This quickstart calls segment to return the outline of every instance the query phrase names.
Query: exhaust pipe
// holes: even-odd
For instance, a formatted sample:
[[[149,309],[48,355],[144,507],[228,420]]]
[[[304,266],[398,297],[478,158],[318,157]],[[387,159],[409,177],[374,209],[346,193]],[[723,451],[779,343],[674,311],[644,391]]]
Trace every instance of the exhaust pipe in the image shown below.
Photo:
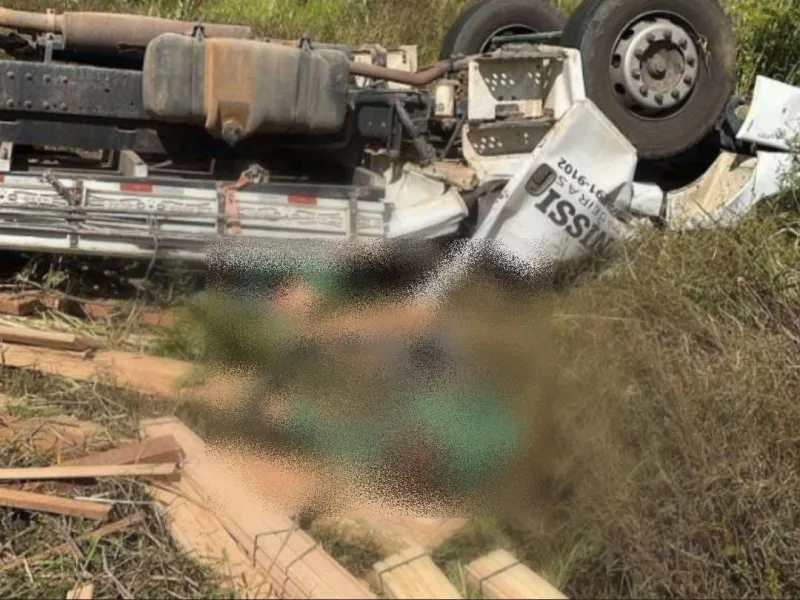
[[[30,33],[51,33],[63,35],[65,48],[71,50],[115,50],[134,47],[144,48],[153,39],[164,33],[189,34],[197,23],[153,17],[125,14],[94,12],[68,12],[61,14],[20,11],[0,8],[0,27]],[[215,24],[203,24],[206,37],[249,39],[253,37],[252,28],[244,26]]]
[[[445,60],[413,73],[385,67],[363,63],[351,63],[350,68],[351,74],[378,80],[383,80],[418,87],[426,86],[448,73],[465,69],[469,63],[469,57],[456,60]]]

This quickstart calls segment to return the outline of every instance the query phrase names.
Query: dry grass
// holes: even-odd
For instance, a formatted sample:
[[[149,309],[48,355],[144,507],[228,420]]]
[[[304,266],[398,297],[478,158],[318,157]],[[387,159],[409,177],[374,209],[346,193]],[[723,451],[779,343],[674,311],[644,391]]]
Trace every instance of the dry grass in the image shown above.
[[[209,568],[202,567],[175,545],[163,520],[159,517],[142,484],[136,481],[114,480],[90,485],[60,484],[58,493],[81,497],[98,497],[114,504],[108,522],[116,521],[140,511],[145,520],[122,532],[102,538],[99,542],[75,541],[75,552],[0,571],[0,598],[61,598],[78,582],[93,583],[95,598],[233,598]],[[67,415],[96,423],[103,431],[93,438],[91,450],[104,450],[111,440],[135,439],[139,417],[155,413],[158,409],[136,396],[97,385],[81,384],[37,376],[29,373],[4,369],[0,374],[0,390],[13,398],[3,413],[21,418],[44,418]],[[83,534],[100,527],[97,522],[0,508],[0,567],[18,558],[31,557],[45,550],[76,539]],[[51,465],[55,456],[31,445],[27,438],[20,437],[0,444],[0,465],[15,467]],[[83,449],[66,447],[61,459],[66,460],[82,453]]]
[[[789,193],[731,229],[687,233],[659,232],[644,237],[612,260],[560,278],[557,286],[520,296],[472,278],[450,300],[446,313],[475,373],[486,377],[511,400],[525,445],[499,481],[486,481],[473,507],[479,521],[435,556],[456,583],[464,563],[497,546],[514,550],[572,597],[792,597],[800,593],[800,472],[800,405],[796,402],[800,379],[800,226],[797,196]],[[361,362],[337,374],[367,398]],[[249,419],[250,434],[257,440],[259,426]],[[233,422],[227,435],[241,435]],[[349,399],[338,408],[349,411]],[[303,365],[294,364],[302,379]],[[384,397],[376,387],[372,397]]]
[[[463,329],[481,365],[514,395],[530,439],[529,450],[493,498],[510,518],[495,528],[520,552],[575,597],[792,597],[800,593],[800,472],[800,405],[797,401],[800,377],[800,232],[796,201],[790,196],[765,215],[753,216],[732,230],[655,235],[630,248],[603,278],[590,278],[568,292],[542,296],[534,308],[527,297],[519,302],[469,290],[470,313],[462,313],[469,326]],[[442,555],[475,554],[488,535],[469,531]]]
[[[800,595],[800,408],[796,397],[800,384],[800,226],[796,196],[789,195],[731,230],[649,236],[617,258],[613,270],[584,274],[572,290],[524,297],[498,296],[496,289],[472,286],[453,301],[464,343],[480,368],[512,397],[529,444],[503,485],[485,494],[481,520],[436,556],[452,575],[464,561],[498,545],[517,551],[572,597],[795,597]],[[442,0],[423,4],[400,0],[316,2],[206,0],[202,2],[60,2],[55,8],[122,8],[168,15],[249,22],[271,35],[293,37],[306,31],[319,39],[421,43],[428,58],[435,56],[443,32],[465,0]],[[787,0],[729,2],[740,33],[740,88],[747,92],[757,71],[796,82],[799,54],[797,4]],[[216,414],[201,421],[200,430],[233,435],[247,424]],[[97,395],[71,396],[77,410],[91,413]],[[189,337],[174,346],[190,354],[194,342]],[[35,2],[16,2],[18,8],[43,8]]]

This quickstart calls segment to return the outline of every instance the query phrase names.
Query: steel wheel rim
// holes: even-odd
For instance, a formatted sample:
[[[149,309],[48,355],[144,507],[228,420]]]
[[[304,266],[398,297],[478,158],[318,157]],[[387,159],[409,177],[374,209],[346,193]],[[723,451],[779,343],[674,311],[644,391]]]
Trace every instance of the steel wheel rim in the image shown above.
[[[697,89],[700,55],[696,41],[698,35],[678,16],[661,13],[641,16],[627,25],[613,47],[609,61],[609,74],[616,100],[627,112],[643,119],[655,120],[670,117],[680,112],[686,105]]]

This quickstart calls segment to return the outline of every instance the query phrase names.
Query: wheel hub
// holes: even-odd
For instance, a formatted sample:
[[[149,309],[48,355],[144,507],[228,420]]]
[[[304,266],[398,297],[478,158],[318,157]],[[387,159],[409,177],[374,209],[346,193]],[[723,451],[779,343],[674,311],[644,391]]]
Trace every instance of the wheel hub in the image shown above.
[[[610,68],[610,74],[618,99],[629,110],[647,116],[662,116],[676,111],[682,106],[694,90],[697,78],[698,50],[692,36],[681,26],[665,18],[635,23],[618,42],[613,50]]]

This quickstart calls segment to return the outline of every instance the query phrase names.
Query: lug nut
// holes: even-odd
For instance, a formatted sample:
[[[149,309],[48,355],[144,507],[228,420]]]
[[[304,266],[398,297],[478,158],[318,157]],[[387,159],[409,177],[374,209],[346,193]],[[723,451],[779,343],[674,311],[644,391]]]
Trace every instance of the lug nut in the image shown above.
[[[62,84],[66,84],[68,83],[68,79],[65,75],[64,77],[62,77],[61,82]]]
[[[28,81],[32,81],[33,77],[34,76],[30,73],[28,73],[26,74],[26,78]]]
[[[656,41],[656,37],[655,34],[651,33],[647,35],[647,41],[651,43],[655,42]]]
[[[693,81],[693,79],[692,77],[687,75],[684,79],[684,83],[687,85],[692,85]]]
[[[9,108],[13,108],[15,104],[14,100],[10,99],[9,98],[6,102],[6,107]]]
[[[660,93],[655,95],[655,100],[658,104],[662,104],[664,99],[662,93],[661,95]]]
[[[66,110],[67,108],[67,104],[62,102],[60,105],[60,109],[62,110]]]
[[[8,70],[7,75],[8,78],[13,80],[15,77],[15,75],[13,71],[9,71]]]
[[[26,109],[31,109],[33,105],[32,101],[25,101],[24,105]]]
[[[632,74],[633,78],[638,79],[641,77],[641,73],[639,69],[638,68],[634,68],[632,71]]]
[[[686,49],[688,46],[688,41],[686,38],[682,38],[679,43],[679,45],[682,49]]]
[[[671,93],[672,97],[676,100],[678,100],[680,97],[680,91],[677,89],[673,89]]]
[[[696,61],[697,60],[693,57],[688,57],[686,60],[688,66],[692,67],[695,65]]]
[[[672,38],[672,31],[668,29],[663,32],[663,36],[665,40],[670,41]]]
[[[49,109],[51,105],[50,105],[49,101],[45,101],[43,102],[43,106],[45,109]]]
[[[643,96],[647,96],[649,91],[649,90],[648,86],[643,84],[639,89],[640,92]]]
[[[640,59],[643,57],[644,53],[643,49],[639,48],[637,48],[634,53],[635,57]]]
[[[44,82],[46,83],[50,83],[51,81],[51,76],[49,75],[45,75],[44,78]]]

